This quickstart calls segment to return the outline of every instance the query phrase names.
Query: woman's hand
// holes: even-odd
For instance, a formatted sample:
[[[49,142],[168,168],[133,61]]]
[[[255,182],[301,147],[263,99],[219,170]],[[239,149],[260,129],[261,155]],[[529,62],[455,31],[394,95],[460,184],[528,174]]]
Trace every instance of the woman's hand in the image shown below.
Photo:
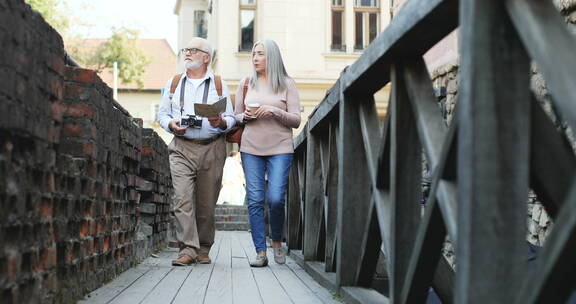
[[[255,111],[254,116],[257,118],[264,118],[271,117],[275,116],[277,112],[279,109],[275,107],[268,105],[262,105]]]
[[[245,123],[251,121],[255,119],[256,118],[252,115],[254,114],[250,112],[249,109],[246,108],[243,114],[244,116],[243,115],[243,120]]]

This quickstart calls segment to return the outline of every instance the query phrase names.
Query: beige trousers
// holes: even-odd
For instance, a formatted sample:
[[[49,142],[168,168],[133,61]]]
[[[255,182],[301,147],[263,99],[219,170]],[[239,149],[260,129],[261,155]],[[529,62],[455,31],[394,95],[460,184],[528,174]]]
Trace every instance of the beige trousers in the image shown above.
[[[216,204],[221,186],[222,176],[226,153],[225,140],[224,136],[206,145],[199,144],[175,136],[168,148],[172,181],[175,194],[173,204],[176,222],[176,232],[177,238],[180,243],[180,254],[187,254],[194,258],[200,253],[208,253],[214,242],[215,231],[214,214]]]

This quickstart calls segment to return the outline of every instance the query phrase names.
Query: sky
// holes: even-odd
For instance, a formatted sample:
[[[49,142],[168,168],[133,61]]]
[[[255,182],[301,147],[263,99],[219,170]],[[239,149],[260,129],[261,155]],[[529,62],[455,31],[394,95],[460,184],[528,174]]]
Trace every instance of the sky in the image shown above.
[[[68,0],[67,5],[74,17],[87,25],[80,27],[77,31],[83,36],[87,38],[110,38],[112,27],[125,27],[131,29],[135,29],[140,31],[140,38],[147,38],[166,39],[175,51],[177,44],[177,16],[173,12],[176,0]]]

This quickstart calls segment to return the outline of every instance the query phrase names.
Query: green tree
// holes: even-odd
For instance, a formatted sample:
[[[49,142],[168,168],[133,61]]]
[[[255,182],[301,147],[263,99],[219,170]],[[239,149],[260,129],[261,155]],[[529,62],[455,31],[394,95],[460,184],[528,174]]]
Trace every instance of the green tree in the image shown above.
[[[119,77],[124,84],[135,83],[141,88],[143,84],[142,80],[147,67],[150,63],[150,59],[137,44],[138,36],[138,31],[124,28],[114,29],[111,38],[97,49],[92,56],[88,58],[88,65],[95,67],[99,73],[104,69],[113,67],[114,62],[118,62],[119,72]]]
[[[138,35],[138,31],[124,28],[112,29],[113,33],[110,39],[95,49],[89,49],[85,47],[84,37],[72,30],[81,26],[86,26],[68,9],[67,0],[26,0],[29,5],[35,10],[39,12],[49,24],[57,30],[63,38],[66,51],[72,57],[80,64],[86,67],[92,68],[96,70],[100,73],[105,69],[113,67],[114,62],[118,62],[119,70],[119,77],[124,84],[136,83],[140,89],[143,85],[143,77],[150,60],[137,44]]]
[[[64,37],[68,32],[70,28],[70,18],[66,15],[64,11],[65,3],[63,0],[25,0],[34,10],[38,11],[49,24],[53,27]]]

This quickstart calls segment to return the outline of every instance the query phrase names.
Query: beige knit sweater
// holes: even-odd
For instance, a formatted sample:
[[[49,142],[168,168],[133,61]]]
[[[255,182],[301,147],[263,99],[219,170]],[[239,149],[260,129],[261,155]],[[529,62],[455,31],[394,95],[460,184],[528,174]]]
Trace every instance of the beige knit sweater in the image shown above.
[[[244,112],[247,104],[258,103],[261,105],[269,105],[273,107],[273,117],[255,119],[247,122],[242,137],[240,151],[254,155],[265,156],[289,153],[293,153],[293,137],[292,128],[298,128],[301,120],[300,113],[300,104],[299,95],[294,80],[288,77],[286,81],[287,90],[275,94],[272,90],[271,85],[260,82],[255,88],[248,88],[244,102],[242,102],[243,98],[242,90],[245,79],[241,80],[236,96],[235,114],[237,122],[241,123],[244,118]]]

